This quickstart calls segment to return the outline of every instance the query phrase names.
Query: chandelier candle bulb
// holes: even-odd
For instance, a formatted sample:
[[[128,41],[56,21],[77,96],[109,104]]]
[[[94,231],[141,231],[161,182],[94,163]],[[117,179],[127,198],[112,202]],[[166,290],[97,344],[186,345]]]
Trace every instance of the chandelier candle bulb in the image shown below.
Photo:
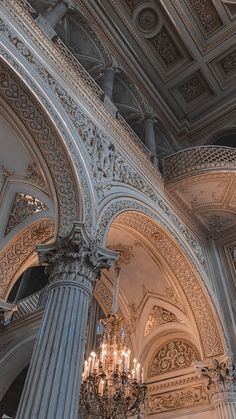
[[[142,368],[141,377],[141,382],[143,385],[144,381],[144,368]]]
[[[116,372],[117,362],[117,351],[114,351],[114,374]]]
[[[90,372],[93,372],[95,363],[96,353],[95,352],[91,352],[91,361]]]
[[[130,358],[131,352],[129,349],[127,352],[127,370],[131,369],[130,368]]]
[[[140,378],[140,365],[138,362],[136,369],[136,378],[138,382]]]
[[[102,396],[103,396],[104,384],[104,380],[100,380],[98,389],[98,393]]]
[[[125,372],[125,351],[122,351],[122,372]]]

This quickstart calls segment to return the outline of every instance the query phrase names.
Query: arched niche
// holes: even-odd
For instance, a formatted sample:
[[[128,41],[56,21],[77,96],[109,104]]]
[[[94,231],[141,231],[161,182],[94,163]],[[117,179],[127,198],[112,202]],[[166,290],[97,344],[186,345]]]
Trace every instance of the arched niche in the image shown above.
[[[151,341],[154,337],[145,340],[143,334],[148,312],[142,317],[145,312],[145,306],[150,298],[155,302],[155,298],[164,300],[175,309],[175,304],[171,301],[171,297],[180,302],[187,319],[185,325],[177,324],[176,330],[186,335],[191,342],[193,339],[202,358],[218,356],[227,351],[227,344],[224,338],[223,329],[219,321],[214,303],[208,292],[203,279],[178,244],[162,226],[145,214],[135,211],[127,211],[123,208],[120,214],[114,214],[107,223],[110,227],[105,236],[106,244],[115,249],[121,244],[127,247],[131,247],[135,255],[129,264],[125,265],[121,274],[121,283],[120,304],[127,316],[133,320],[134,332],[136,328],[142,329],[141,336],[135,336],[135,346],[139,353],[145,352],[145,345],[152,345]],[[164,296],[167,288],[172,291]],[[112,282],[113,275],[111,270],[110,282]],[[169,333],[173,332],[169,325]]]

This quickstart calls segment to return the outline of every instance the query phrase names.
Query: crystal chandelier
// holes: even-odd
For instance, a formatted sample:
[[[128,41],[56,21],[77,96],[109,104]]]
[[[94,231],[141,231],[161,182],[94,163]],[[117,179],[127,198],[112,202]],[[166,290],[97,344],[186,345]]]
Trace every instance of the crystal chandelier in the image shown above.
[[[101,336],[99,348],[97,352],[92,352],[89,358],[84,362],[84,370],[82,376],[80,403],[80,417],[88,418],[111,419],[125,419],[129,416],[141,413],[146,397],[147,387],[144,381],[144,370],[135,358],[131,361],[131,351],[128,347],[128,341],[124,318],[117,313],[118,303],[119,276],[120,268],[116,267],[116,273],[115,290],[114,292],[112,310],[106,319],[100,320],[99,325]]]

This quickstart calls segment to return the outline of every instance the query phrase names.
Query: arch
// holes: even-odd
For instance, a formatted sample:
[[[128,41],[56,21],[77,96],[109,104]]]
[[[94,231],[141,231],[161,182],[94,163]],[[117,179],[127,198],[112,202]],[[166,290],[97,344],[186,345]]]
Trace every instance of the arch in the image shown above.
[[[166,263],[172,272],[191,310],[198,332],[198,337],[201,351],[204,357],[218,356],[227,351],[228,344],[224,338],[223,328],[218,317],[217,312],[213,298],[206,286],[205,280],[206,276],[201,268],[197,270],[194,265],[186,254],[186,248],[180,246],[171,233],[163,226],[155,215],[143,206],[134,205],[135,201],[127,200],[109,204],[101,215],[98,230],[98,237],[100,241],[105,241],[108,230],[112,222],[133,229],[141,235],[145,237]],[[179,240],[185,241],[180,236]]]
[[[223,146],[229,147],[236,148],[236,128],[234,127],[228,127],[230,128],[226,128],[217,132],[212,136],[210,140],[210,144],[214,145]]]
[[[0,297],[4,299],[6,298],[10,290],[19,276],[31,265],[32,259],[36,254],[35,249],[36,245],[45,243],[52,239],[54,235],[54,225],[51,219],[41,219],[34,222],[16,235],[5,247],[0,254],[0,270],[1,274],[0,291]]]
[[[92,216],[85,211],[93,207],[87,203],[90,201],[90,193],[85,173],[86,169],[82,165],[72,144],[68,145],[68,136],[59,121],[58,117],[55,117],[58,122],[56,126],[45,110],[46,108],[47,97],[36,97],[32,94],[31,90],[26,81],[19,78],[14,69],[13,71],[3,59],[0,63],[0,96],[16,114],[18,119],[22,122],[34,142],[34,146],[38,148],[44,160],[53,182],[55,188],[58,205],[58,218],[55,231],[58,231],[61,236],[67,235],[71,230],[75,220],[88,221],[88,229],[90,227]],[[51,107],[51,117],[54,112]],[[75,168],[76,164],[79,169]]]

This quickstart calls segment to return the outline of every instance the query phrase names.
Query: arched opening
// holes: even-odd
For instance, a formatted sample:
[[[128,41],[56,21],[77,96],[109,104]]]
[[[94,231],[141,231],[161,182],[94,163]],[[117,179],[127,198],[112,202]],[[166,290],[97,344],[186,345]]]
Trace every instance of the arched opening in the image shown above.
[[[184,394],[181,387],[184,379],[195,384],[191,390],[194,395],[197,404],[205,400],[205,404],[209,403],[202,381],[197,376],[193,363],[208,357],[220,357],[228,348],[222,337],[222,330],[218,320],[216,310],[202,279],[180,247],[160,224],[142,213],[127,210],[114,218],[109,228],[106,238],[106,245],[110,248],[125,253],[124,262],[121,268],[120,283],[119,308],[127,320],[131,334],[131,338],[135,355],[145,367],[145,378],[150,389],[149,401],[150,405],[149,413],[154,415],[179,408],[177,404],[165,403],[165,397],[172,399],[176,393]],[[114,279],[114,271],[107,273],[101,278],[107,288],[113,289]]]
[[[14,419],[16,414],[20,399],[22,392],[28,369],[28,365],[20,372],[5,394],[0,403],[0,417],[1,419],[8,418]]]

